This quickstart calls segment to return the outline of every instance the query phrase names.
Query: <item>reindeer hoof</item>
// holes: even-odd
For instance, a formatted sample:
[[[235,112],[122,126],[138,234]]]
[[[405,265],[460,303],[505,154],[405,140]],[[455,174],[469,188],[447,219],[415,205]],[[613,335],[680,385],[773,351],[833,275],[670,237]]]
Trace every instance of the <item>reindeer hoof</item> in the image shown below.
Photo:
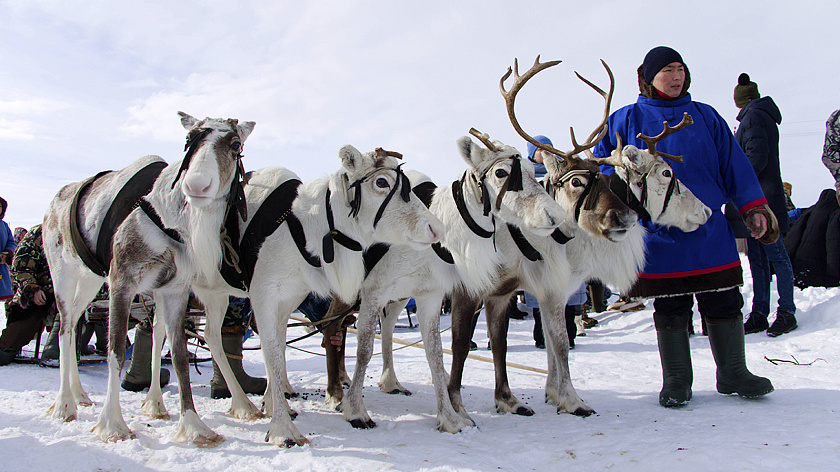
[[[579,407],[572,414],[576,416],[582,417],[586,417],[590,416],[595,413],[595,411],[587,408]],[[559,414],[560,410],[558,410]]]
[[[294,398],[298,398],[299,397],[299,393],[295,392],[290,393],[286,392],[284,392],[284,396],[286,399],[287,400]]]
[[[372,420],[365,421],[360,419],[355,419],[350,421],[351,427],[358,429],[371,429],[376,427],[376,423]]]
[[[524,406],[518,406],[514,412],[514,414],[515,414],[523,416],[533,416],[534,414],[534,410],[528,407]]]
[[[394,389],[392,390],[385,393],[387,393],[391,395],[395,395],[400,394],[407,396],[411,396],[412,392],[406,389],[400,390],[402,389]]]

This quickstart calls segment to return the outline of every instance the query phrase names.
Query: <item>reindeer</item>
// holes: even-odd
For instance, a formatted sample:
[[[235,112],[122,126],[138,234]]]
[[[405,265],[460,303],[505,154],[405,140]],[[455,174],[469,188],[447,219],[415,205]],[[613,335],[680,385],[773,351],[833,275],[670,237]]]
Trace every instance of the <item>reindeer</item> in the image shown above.
[[[446,225],[447,231],[441,240],[443,246],[418,252],[402,247],[392,247],[373,268],[361,288],[358,327],[358,348],[356,366],[347,396],[343,397],[338,375],[332,374],[328,388],[328,404],[338,404],[345,418],[356,428],[375,428],[362,400],[362,390],[367,365],[373,350],[374,328],[380,313],[386,313],[383,323],[383,333],[391,335],[397,315],[409,297],[413,296],[417,304],[417,312],[437,399],[437,430],[455,433],[474,424],[462,404],[453,404],[447,394],[439,326],[440,309],[442,298],[456,286],[468,293],[483,293],[498,283],[497,267],[503,259],[494,247],[496,225],[506,221],[521,226],[536,234],[549,235],[565,217],[564,213],[549,197],[535,180],[533,166],[514,148],[495,142],[473,129],[471,133],[483,142],[487,148],[482,148],[465,136],[457,141],[458,150],[468,167],[461,178],[445,188],[438,188],[434,193],[430,208]],[[380,388],[387,392],[409,393],[395,378],[391,351],[387,350]],[[385,339],[382,346],[390,347],[389,339]],[[344,308],[330,310],[340,313]]]
[[[220,229],[226,214],[244,209],[241,197],[242,145],[255,126],[254,122],[239,123],[236,119],[198,119],[179,111],[182,124],[188,131],[184,160],[167,165],[159,156],[145,156],[122,170],[100,174],[87,180],[63,187],[52,201],[44,220],[44,247],[51,271],[61,323],[60,344],[60,387],[55,401],[48,411],[52,418],[70,421],[77,417],[77,404],[88,406],[93,404],[80,382],[74,348],[76,323],[103,283],[107,281],[110,288],[109,313],[109,371],[106,401],[93,430],[100,439],[107,442],[135,437],[123,419],[119,403],[119,377],[125,361],[125,341],[131,300],[136,293],[152,293],[158,312],[154,324],[153,378],[158,379],[164,324],[170,341],[175,371],[178,378],[181,412],[176,441],[191,441],[201,446],[213,445],[223,440],[199,419],[192,400],[183,316],[191,285],[196,277],[211,277],[217,272],[222,256]],[[163,409],[159,382],[153,381],[142,410],[152,416],[169,417]],[[127,193],[133,193],[132,198],[120,198]]]
[[[287,379],[285,358],[286,330],[289,316],[310,292],[348,302],[354,302],[366,276],[362,251],[377,242],[391,244],[408,249],[409,253],[425,249],[439,240],[444,230],[443,225],[410,190],[410,184],[396,161],[400,154],[380,149],[363,154],[349,144],[339,151],[343,168],[329,176],[301,184],[295,173],[279,167],[267,168],[253,172],[246,188],[246,197],[251,217],[240,231],[242,250],[241,269],[251,276],[250,283],[239,289],[229,286],[218,275],[195,285],[194,290],[205,306],[207,315],[206,340],[214,357],[224,356],[221,346],[220,329],[229,294],[250,297],[260,332],[262,349],[269,379],[264,408],[272,415],[266,441],[286,448],[310,442],[294,426],[284,391],[291,392]],[[251,420],[262,415],[244,393],[226,363],[220,362],[220,367],[232,395],[231,415]],[[292,185],[290,199],[280,200],[288,206],[281,214],[270,216],[277,223],[254,242],[246,236],[262,229],[258,208],[278,204],[270,195]],[[288,229],[277,229],[284,221]]]
[[[594,162],[581,159],[575,155],[590,149],[605,135],[614,80],[608,66],[602,62],[610,78],[610,91],[606,93],[578,74],[579,78],[604,97],[606,103],[603,120],[582,144],[578,144],[572,131],[573,151],[563,152],[538,142],[524,132],[515,117],[514,104],[516,94],[528,80],[538,72],[560,62],[539,63],[539,55],[534,66],[521,77],[516,69],[516,79],[509,92],[503,85],[511,73],[511,69],[501,78],[500,85],[512,124],[519,134],[542,150],[547,172],[546,189],[566,211],[567,217],[557,233],[547,238],[510,225],[498,236],[499,251],[512,256],[503,268],[502,282],[484,297],[485,308],[496,373],[495,403],[497,411],[530,416],[534,411],[520,402],[510,391],[505,367],[506,339],[505,310],[510,296],[518,286],[537,296],[543,313],[542,324],[547,337],[548,375],[546,383],[546,402],[556,405],[558,413],[564,411],[586,417],[595,412],[581,400],[572,386],[568,366],[569,345],[564,318],[564,307],[571,293],[586,279],[598,278],[625,291],[631,286],[644,259],[644,229],[636,223],[636,215],[609,188],[609,179],[600,173]],[[456,290],[453,296],[453,364],[449,387],[450,397],[459,397],[462,372],[469,341],[467,328],[481,299]],[[671,180],[673,188],[656,215],[656,222],[679,225],[686,230],[696,229],[712,213],[678,181]],[[628,146],[620,157],[611,155],[611,163],[625,164],[636,173],[624,172],[632,186],[641,186],[637,165],[655,160],[653,156]],[[646,208],[664,200],[644,199]],[[657,185],[649,193],[661,195]]]

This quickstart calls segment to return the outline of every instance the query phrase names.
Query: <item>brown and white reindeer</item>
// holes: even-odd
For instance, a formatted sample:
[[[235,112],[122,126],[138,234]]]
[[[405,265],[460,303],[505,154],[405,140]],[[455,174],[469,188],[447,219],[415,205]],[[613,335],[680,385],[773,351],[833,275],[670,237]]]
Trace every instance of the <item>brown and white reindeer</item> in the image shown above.
[[[44,220],[44,247],[51,271],[61,323],[60,344],[60,387],[55,401],[49,410],[52,418],[70,421],[77,417],[77,403],[85,406],[93,404],[80,382],[74,348],[76,323],[103,283],[107,281],[110,289],[108,358],[109,374],[106,401],[93,430],[102,441],[114,441],[135,437],[123,419],[119,403],[120,375],[125,359],[127,326],[131,300],[136,293],[153,294],[156,307],[153,358],[154,378],[158,378],[164,326],[169,337],[175,371],[178,378],[181,407],[176,441],[191,441],[201,446],[212,445],[222,440],[199,419],[192,400],[184,323],[184,314],[191,285],[197,277],[212,277],[218,270],[222,257],[220,231],[226,212],[244,210],[241,196],[242,145],[255,126],[254,122],[239,123],[236,119],[197,119],[179,111],[182,125],[188,130],[186,152],[183,160],[168,164],[157,156],[145,156],[122,170],[102,173],[85,181],[64,186],[52,201]],[[164,408],[159,383],[153,381],[142,410],[152,417],[168,417]]]
[[[467,136],[458,139],[457,146],[460,154],[468,166],[462,177],[450,186],[436,189],[431,202],[431,211],[446,224],[447,231],[441,240],[443,246],[418,252],[393,245],[370,271],[362,286],[358,325],[358,351],[353,379],[347,394],[341,399],[342,391],[338,375],[330,376],[328,403],[338,402],[346,420],[359,429],[375,427],[362,400],[362,390],[367,366],[373,350],[374,330],[377,319],[383,314],[383,333],[386,337],[392,335],[395,319],[409,297],[413,297],[417,305],[417,313],[437,400],[437,429],[454,433],[474,424],[462,404],[453,404],[447,394],[439,326],[440,309],[443,296],[458,287],[468,293],[484,293],[498,283],[497,266],[504,260],[495,249],[495,231],[505,222],[523,227],[536,234],[549,235],[565,217],[564,212],[549,197],[535,179],[532,165],[514,148],[498,142],[491,142],[487,136],[471,130],[487,147],[478,146]],[[385,365],[379,387],[388,393],[407,392],[398,382],[394,373],[389,337],[383,340],[383,354]],[[417,185],[427,177],[418,174],[412,184]]]
[[[365,277],[363,250],[376,243],[385,243],[404,248],[410,253],[424,250],[438,241],[445,227],[412,192],[409,182],[395,158],[400,154],[380,149],[363,154],[349,144],[338,151],[343,167],[329,176],[302,183],[293,172],[277,166],[252,172],[245,191],[250,219],[240,229],[241,258],[239,264],[250,280],[244,288],[234,289],[220,277],[196,284],[194,290],[205,306],[207,316],[206,339],[214,357],[224,355],[221,345],[220,330],[229,295],[249,296],[260,331],[260,340],[269,379],[264,408],[272,416],[266,441],[286,448],[310,442],[294,426],[284,391],[289,392],[285,359],[286,333],[289,316],[310,292],[351,303],[355,301]],[[253,419],[260,413],[242,390],[230,368],[222,371],[232,395],[231,414],[237,417]],[[263,210],[268,210],[267,219],[260,216]]]
[[[526,257],[510,257],[503,280],[484,300],[496,372],[495,400],[497,411],[531,415],[534,411],[520,402],[510,391],[505,366],[506,342],[505,308],[514,289],[521,287],[533,294],[540,302],[547,349],[549,372],[546,384],[546,401],[556,406],[557,410],[588,417],[594,411],[579,398],[572,385],[568,365],[569,346],[564,317],[564,307],[571,293],[588,278],[598,278],[622,290],[629,289],[644,259],[644,229],[636,223],[636,215],[610,190],[608,177],[600,173],[595,162],[582,159],[575,155],[592,148],[605,133],[614,80],[605,63],[611,84],[608,94],[578,75],[605,98],[604,118],[583,144],[578,144],[572,131],[573,151],[563,152],[538,142],[522,130],[515,117],[514,102],[516,94],[526,82],[538,72],[560,62],[539,63],[539,56],[533,67],[521,76],[516,70],[516,81],[508,92],[503,84],[511,72],[504,75],[500,85],[513,126],[524,138],[541,148],[547,170],[546,188],[555,200],[566,210],[567,216],[558,233],[546,238],[512,226],[499,233],[500,251],[513,256],[517,251]],[[654,221],[663,224],[675,224],[688,231],[695,229],[709,217],[710,211],[675,179],[660,186],[658,180],[650,179],[649,194],[665,195],[669,183],[672,188],[669,197],[645,199],[644,208],[658,207]],[[450,381],[450,396],[460,396],[460,381],[469,339],[453,328],[453,366]],[[611,155],[612,162],[628,166],[634,172],[624,172],[633,187],[641,182],[638,171],[655,158],[649,154],[627,146],[620,157]],[[466,326],[480,300],[457,291],[453,297],[453,325]]]

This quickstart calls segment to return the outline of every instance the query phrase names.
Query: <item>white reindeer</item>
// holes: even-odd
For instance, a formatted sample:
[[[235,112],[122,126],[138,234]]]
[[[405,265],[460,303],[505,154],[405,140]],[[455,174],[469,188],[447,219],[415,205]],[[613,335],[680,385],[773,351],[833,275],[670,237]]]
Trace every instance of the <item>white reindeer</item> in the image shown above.
[[[410,184],[394,158],[399,154],[381,150],[363,154],[348,144],[339,151],[343,168],[331,175],[299,185],[289,212],[281,215],[289,228],[277,228],[253,249],[252,279],[248,291],[234,289],[217,278],[198,282],[193,289],[205,306],[207,317],[205,336],[213,356],[222,360],[220,329],[229,294],[250,297],[260,332],[261,344],[269,379],[264,408],[272,415],[266,442],[285,447],[309,443],[293,424],[284,390],[288,392],[285,356],[286,332],[289,316],[310,292],[354,303],[364,280],[365,272],[362,250],[379,241],[405,247],[411,252],[427,248],[438,241],[445,227],[410,190]],[[282,184],[299,179],[290,171],[275,166],[253,172],[246,190],[250,218],[239,234],[245,234],[266,198]],[[242,390],[226,363],[218,362],[232,395],[231,415],[251,419],[259,416],[259,412]],[[293,235],[292,220],[303,230]],[[296,244],[295,237],[306,238],[302,248]]]
[[[61,319],[60,348],[60,386],[56,400],[48,411],[54,419],[70,421],[77,417],[77,402],[85,406],[93,404],[80,383],[75,353],[75,325],[105,280],[110,286],[109,317],[109,374],[106,401],[93,430],[102,441],[115,441],[135,437],[123,419],[119,403],[120,375],[125,359],[125,341],[131,300],[136,293],[153,293],[157,314],[154,325],[153,378],[158,379],[164,323],[170,340],[174,368],[178,378],[181,410],[176,440],[193,442],[204,447],[223,440],[199,420],[192,400],[183,316],[191,284],[197,276],[207,277],[216,272],[222,257],[220,230],[225,213],[235,206],[240,173],[242,145],[255,126],[254,122],[239,123],[234,119],[197,119],[179,111],[182,125],[188,130],[187,153],[183,160],[167,165],[159,156],[146,156],[123,169],[63,187],[52,201],[44,221],[44,246],[50,269]],[[135,175],[147,175],[140,184],[153,184],[150,192],[138,200],[143,192],[109,211],[109,207],[121,191],[136,187]],[[159,382],[153,381],[143,408],[148,415],[165,417]],[[109,228],[113,230],[110,238],[106,235]]]
[[[414,297],[428,363],[430,367],[437,400],[437,429],[455,434],[474,423],[461,404],[452,404],[446,390],[446,379],[439,328],[440,307],[443,296],[457,286],[470,293],[483,293],[499,283],[497,267],[502,261],[502,255],[495,250],[495,230],[504,222],[516,224],[536,234],[549,235],[564,218],[564,213],[535,181],[533,167],[515,148],[491,141],[486,136],[472,130],[485,144],[487,148],[476,145],[466,135],[457,141],[458,150],[468,167],[460,181],[435,191],[430,209],[446,224],[447,230],[441,241],[454,263],[443,261],[443,257],[431,249],[419,252],[396,246],[391,248],[373,268],[362,286],[358,325],[358,351],[353,379],[346,397],[339,403],[345,419],[358,429],[375,427],[362,401],[362,390],[367,366],[372,354],[375,324],[384,309],[388,314],[383,321],[383,334],[390,336],[397,315],[409,297]],[[389,338],[383,340],[385,364],[379,388],[387,392],[407,392],[398,382],[393,370]],[[342,392],[340,386],[329,389],[328,403],[335,404]]]
[[[547,170],[547,189],[567,212],[567,218],[560,231],[573,238],[562,245],[550,239],[514,229],[500,235],[499,244],[507,252],[526,246],[538,251],[541,260],[520,259],[509,275],[540,300],[544,331],[547,335],[548,377],[546,383],[546,401],[556,406],[558,413],[564,411],[586,417],[594,412],[579,397],[572,386],[568,366],[569,345],[564,318],[564,307],[571,293],[587,279],[597,278],[624,291],[631,287],[644,260],[644,228],[635,224],[636,214],[624,205],[609,189],[608,178],[600,173],[594,163],[580,159],[574,155],[593,147],[604,133],[612,90],[607,94],[590,83],[606,100],[604,119],[583,145],[578,145],[572,134],[575,150],[564,153],[533,139],[523,131],[516,120],[513,108],[515,95],[529,78],[557,62],[541,64],[538,57],[534,67],[516,80],[509,93],[502,88],[513,127],[527,140],[540,148]],[[648,188],[640,206],[650,214],[655,223],[675,225],[686,231],[692,231],[707,220],[712,212],[675,178],[655,150],[655,140],[651,146],[653,154],[628,146],[602,162],[621,166],[617,173],[634,189]],[[485,305],[496,369],[496,409],[530,416],[534,411],[523,404],[510,392],[505,371],[504,310],[513,289],[504,290],[500,287]],[[452,336],[455,354],[449,395],[457,395],[464,355],[454,346],[469,341]],[[453,311],[453,317],[467,317],[478,301],[453,299],[453,305],[467,303]],[[686,125],[681,125],[654,138],[658,140]],[[520,241],[513,240],[514,233],[518,233]]]

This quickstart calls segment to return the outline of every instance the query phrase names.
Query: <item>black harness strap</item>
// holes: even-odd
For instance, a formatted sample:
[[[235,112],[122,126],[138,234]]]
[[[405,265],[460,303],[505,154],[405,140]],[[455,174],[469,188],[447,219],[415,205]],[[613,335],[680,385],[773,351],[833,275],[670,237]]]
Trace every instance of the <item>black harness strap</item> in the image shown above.
[[[362,251],[363,247],[360,243],[354,240],[335,228],[334,222],[334,218],[330,202],[331,192],[328,187],[325,194],[325,206],[328,225],[330,231],[323,237],[323,254],[324,262],[331,263],[334,261],[334,242],[335,242],[353,251]]]
[[[150,164],[140,170],[131,177],[118,192],[106,213],[102,223],[100,227],[96,250],[96,257],[105,267],[109,267],[112,257],[112,248],[113,236],[131,212],[144,201],[143,197],[150,193],[155,182],[162,170],[169,164],[159,161]],[[147,201],[145,207],[150,209],[154,217],[150,216],[152,220],[159,228],[163,228],[163,223]],[[144,209],[147,214],[150,213]]]
[[[74,197],[70,207],[69,221],[71,240],[78,255],[89,269],[96,274],[103,277],[107,276],[108,272],[108,267],[102,264],[87,246],[79,230],[78,213],[79,204],[81,197],[87,190],[93,182],[112,171],[102,171],[82,183]]]
[[[543,260],[541,255],[538,250],[531,245],[520,230],[514,225],[508,223],[507,226],[513,240],[520,251],[527,259],[533,262]]]
[[[304,231],[302,225],[297,217],[293,213],[289,213],[286,219],[290,233],[302,257],[312,266],[317,268],[321,266],[321,262],[319,257],[309,252],[306,248],[306,240]]]
[[[610,187],[613,192],[622,199],[625,204],[632,210],[636,212],[640,219],[646,218],[650,220],[651,216],[647,211],[640,200],[634,194],[628,183],[623,180],[615,171],[610,177]]]
[[[574,236],[569,236],[564,233],[558,227],[551,235],[552,239],[554,239],[557,243],[561,244],[565,244],[569,242]]]
[[[468,227],[478,236],[486,239],[492,237],[495,232],[495,219],[491,218],[494,225],[494,231],[489,231],[480,227],[470,215],[465,203],[462,188],[461,182],[456,180],[452,184],[451,189],[456,206],[462,218]]]
[[[291,179],[284,182],[269,194],[259,207],[246,228],[239,243],[239,258],[241,273],[236,271],[234,267],[226,265],[222,267],[221,273],[226,282],[232,286],[244,290],[248,290],[252,279],[259,251],[267,237],[274,233],[284,221],[288,220],[291,215],[291,207],[298,194],[297,190],[301,182],[295,179]],[[301,252],[305,259],[311,254]],[[236,222],[238,216],[234,213],[232,219]],[[238,240],[238,232],[232,235]]]
[[[150,203],[145,198],[141,198],[138,204],[139,207],[156,226],[168,236],[172,239],[180,243],[184,243],[178,231],[174,229],[165,227],[161,219]]]
[[[390,248],[390,245],[385,243],[376,243],[365,249],[363,253],[363,259],[365,270],[365,279],[380,260],[386,255]]]

